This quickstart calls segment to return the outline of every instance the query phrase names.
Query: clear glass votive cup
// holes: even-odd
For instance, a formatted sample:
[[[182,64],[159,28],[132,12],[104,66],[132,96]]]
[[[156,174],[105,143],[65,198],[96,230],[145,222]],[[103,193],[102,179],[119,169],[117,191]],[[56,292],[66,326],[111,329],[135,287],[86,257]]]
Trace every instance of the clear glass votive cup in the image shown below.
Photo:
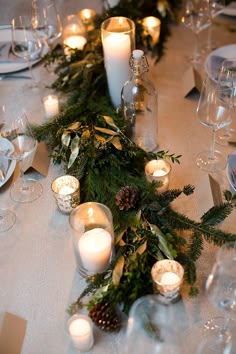
[[[94,202],[88,202],[80,205],[72,211],[69,218],[69,222],[72,230],[73,243],[76,262],[77,270],[84,278],[95,274],[104,272],[108,267],[113,256],[114,252],[114,237],[112,213],[108,207],[100,203]]]
[[[162,186],[161,186],[157,188],[157,192],[161,193],[167,190],[168,190],[170,178],[171,168],[172,170],[171,164],[167,161],[163,159],[155,159],[157,160],[152,160],[148,162],[145,166],[145,171],[146,177],[149,182],[155,181],[159,181],[162,182]]]
[[[71,340],[71,342],[76,351],[81,352],[88,352],[92,347],[94,343],[93,328],[92,322],[90,318],[86,315],[82,314],[75,314],[68,320],[67,325],[67,330]]]
[[[184,270],[181,264],[174,260],[165,259],[156,262],[153,266],[151,272],[152,279],[153,283],[154,292],[159,294],[159,300],[164,303],[172,303],[178,301],[180,297],[180,289],[183,282]]]
[[[56,201],[57,205],[59,209],[62,213],[68,214],[79,204],[80,200],[80,185],[78,179],[73,176],[69,175],[65,175],[57,178],[52,182],[51,188]]]
[[[111,17],[103,21],[101,28],[101,34],[104,58],[104,61],[108,86],[110,97],[115,108],[119,107],[121,102],[121,91],[125,82],[130,79],[131,73],[129,62],[131,54],[135,47],[135,24],[131,19],[120,16],[115,17]]]

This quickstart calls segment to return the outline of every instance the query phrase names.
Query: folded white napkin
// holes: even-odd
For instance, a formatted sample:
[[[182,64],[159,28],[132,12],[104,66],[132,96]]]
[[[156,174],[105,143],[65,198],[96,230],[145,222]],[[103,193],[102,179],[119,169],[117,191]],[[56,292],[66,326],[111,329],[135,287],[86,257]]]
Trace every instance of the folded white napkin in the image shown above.
[[[228,177],[231,183],[234,187],[236,190],[236,154],[231,154],[229,155],[228,156]]]

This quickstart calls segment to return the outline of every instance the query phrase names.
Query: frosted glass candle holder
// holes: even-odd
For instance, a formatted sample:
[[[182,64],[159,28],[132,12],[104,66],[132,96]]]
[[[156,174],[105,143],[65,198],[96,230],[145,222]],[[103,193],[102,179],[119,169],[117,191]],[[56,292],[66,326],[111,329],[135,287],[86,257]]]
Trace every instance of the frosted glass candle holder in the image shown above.
[[[149,182],[155,181],[159,181],[162,182],[162,186],[157,188],[157,192],[161,193],[167,190],[169,186],[170,175],[171,171],[171,164],[167,161],[162,159],[158,159],[156,160],[152,160],[147,163],[145,167],[145,171],[146,177]]]
[[[71,317],[67,323],[67,328],[73,347],[79,352],[88,352],[92,347],[94,343],[94,339],[93,332],[92,322],[88,316],[81,314],[76,314]]]
[[[110,209],[105,205],[95,202],[88,202],[80,205],[71,212],[69,220],[72,231],[73,243],[77,269],[80,274],[84,277],[88,277],[97,273],[101,273],[107,269],[112,258],[113,254],[114,242],[113,219]]]
[[[72,15],[68,15],[66,19],[66,23],[63,30],[63,34],[64,54],[66,55],[67,59],[69,59],[71,55],[71,49],[75,49],[82,50],[87,41],[86,29],[79,17],[77,15],[71,14]]]
[[[108,85],[109,92],[111,100],[114,106],[117,107],[121,104],[121,91],[124,84],[131,76],[131,72],[129,64],[129,61],[131,54],[135,47],[135,25],[133,21],[125,17],[111,17],[102,22],[101,28],[101,32],[105,66]]]
[[[51,186],[57,205],[59,209],[62,213],[68,214],[79,204],[80,200],[80,185],[78,180],[74,177],[69,175],[64,175],[66,176],[61,176],[57,178],[53,181]]]
[[[149,36],[151,40],[151,45],[153,46],[157,44],[159,40],[160,34],[161,23],[160,19],[157,18],[153,16],[147,16],[149,17],[145,17],[142,21],[143,33],[144,38]]]
[[[153,282],[154,290],[159,295],[159,299],[164,303],[169,303],[178,301],[180,294],[180,290],[182,282],[183,282],[184,270],[181,264],[174,260],[165,259],[156,262],[152,267],[151,274]]]

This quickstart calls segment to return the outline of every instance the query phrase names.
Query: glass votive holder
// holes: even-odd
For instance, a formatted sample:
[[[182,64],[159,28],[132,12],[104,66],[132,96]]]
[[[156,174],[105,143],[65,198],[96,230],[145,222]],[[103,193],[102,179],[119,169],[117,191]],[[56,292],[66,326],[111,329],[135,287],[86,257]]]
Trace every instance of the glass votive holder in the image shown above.
[[[80,200],[80,185],[78,179],[73,176],[68,175],[64,175],[57,178],[52,182],[51,188],[53,192],[53,194],[56,200],[57,205],[59,209],[62,213],[68,214],[79,204]]]
[[[158,181],[162,182],[162,186],[161,186],[157,188],[157,192],[161,193],[167,190],[169,186],[170,174],[172,168],[170,163],[167,161],[163,159],[159,159],[155,160],[152,160],[148,162],[145,166],[145,171],[146,177],[149,182],[156,181]]]
[[[94,343],[93,328],[92,322],[90,318],[86,315],[82,314],[75,314],[68,320],[67,325],[67,330],[70,336],[71,341],[73,346],[77,351],[82,352],[88,352],[92,347]]]
[[[153,16],[150,16],[146,17],[141,21],[143,29],[143,34],[144,38],[146,37],[150,37],[152,46],[157,44],[159,40],[160,34],[161,23],[160,19],[157,18]]]
[[[183,279],[184,273],[184,269],[181,264],[174,260],[165,259],[156,262],[153,266],[151,272],[152,280],[153,282],[154,292],[159,295],[159,300],[164,303],[172,303],[177,301],[180,297],[180,290]]]
[[[105,67],[108,86],[110,97],[114,107],[118,107],[121,102],[121,91],[126,81],[130,79],[131,73],[129,63],[131,54],[135,47],[135,25],[132,20],[121,16],[111,17],[102,22],[101,29],[101,33]]]
[[[78,12],[78,16],[82,22],[86,30],[86,31],[90,31],[94,30],[95,27],[94,22],[96,15],[96,14],[95,10],[89,8],[85,8]]]
[[[50,119],[51,118],[58,115],[59,113],[59,100],[57,96],[58,95],[52,94],[46,95],[48,96],[43,97],[43,104],[46,118]]]
[[[63,33],[63,37],[64,53],[68,59],[71,55],[71,49],[75,49],[82,50],[87,41],[86,29],[85,28],[82,22],[77,15],[72,14],[67,16],[65,26],[64,24]]]
[[[87,277],[97,273],[101,273],[107,269],[113,256],[114,241],[113,220],[110,209],[105,205],[95,202],[88,202],[80,205],[72,211],[69,218],[69,222],[72,230],[73,243],[76,262],[77,270],[83,277]]]

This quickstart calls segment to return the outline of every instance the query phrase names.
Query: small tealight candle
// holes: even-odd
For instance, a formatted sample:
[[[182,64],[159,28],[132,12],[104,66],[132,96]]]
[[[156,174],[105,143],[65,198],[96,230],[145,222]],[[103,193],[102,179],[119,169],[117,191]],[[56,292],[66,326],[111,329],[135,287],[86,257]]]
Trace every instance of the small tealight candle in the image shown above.
[[[61,176],[57,178],[52,182],[52,186],[51,187],[58,207],[61,212],[66,213],[70,213],[75,206],[80,203],[79,202],[80,196],[79,197],[80,191],[80,187],[79,182],[74,176],[66,175],[65,176]]]
[[[64,39],[64,42],[63,42],[65,46],[64,51],[65,55],[70,55],[69,51],[71,50],[69,49],[69,48],[74,49],[77,49],[82,50],[87,41],[85,37],[81,35],[71,35]]]
[[[169,181],[171,169],[171,167],[170,163],[165,160],[161,159],[157,159],[159,160],[152,160],[147,163],[145,167],[145,171],[146,177],[149,182],[156,181],[160,181],[162,182],[162,186],[158,188],[157,187],[157,192],[163,192],[167,190],[169,185]]]
[[[148,36],[147,35],[151,36],[153,45],[157,44],[159,40],[160,32],[161,21],[157,18],[153,16],[147,16],[149,17],[145,17],[142,21],[142,24],[143,28],[144,36]]]
[[[92,31],[94,28],[94,21],[96,14],[95,10],[87,8],[80,10],[78,14],[78,15],[85,27],[87,31]]]
[[[55,95],[50,95],[52,94],[48,95],[43,98],[43,102],[45,113],[47,118],[51,118],[57,115],[58,115],[59,111],[59,101],[57,96]]]
[[[85,352],[89,351],[92,347],[94,343],[94,340],[92,327],[92,323],[89,317],[85,315],[79,315],[79,314],[71,317],[68,322],[68,331],[70,335],[74,348],[80,351],[81,352]]]
[[[110,234],[105,230],[101,228],[94,228],[85,232],[80,238],[78,242],[78,247],[79,253],[83,267],[90,272],[96,273],[104,271],[107,267],[109,263],[112,250],[112,239]]]
[[[165,260],[157,261],[153,266],[151,272],[153,282],[154,286],[154,291],[158,293],[161,301],[167,303],[171,302],[175,302],[179,299],[180,295],[180,288],[183,281],[184,270],[181,264],[174,260],[170,260],[166,259]]]

